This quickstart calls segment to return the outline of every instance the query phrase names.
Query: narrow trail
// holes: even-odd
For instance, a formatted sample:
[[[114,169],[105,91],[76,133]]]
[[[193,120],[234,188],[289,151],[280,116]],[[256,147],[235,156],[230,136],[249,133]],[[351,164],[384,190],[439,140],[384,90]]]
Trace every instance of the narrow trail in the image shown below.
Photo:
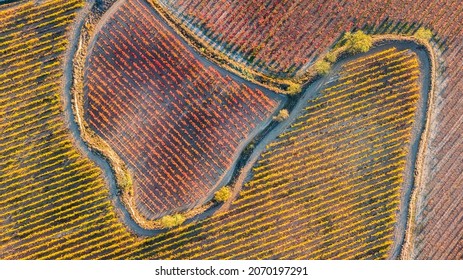
[[[284,108],[290,108],[290,116],[284,121],[277,124],[269,119],[258,125],[247,139],[243,140],[235,157],[232,165],[223,176],[219,184],[224,185],[231,180],[233,184],[233,197],[236,198],[241,188],[250,177],[252,168],[264,150],[267,144],[274,140],[293,122],[308,100],[315,97],[319,93],[322,86],[331,79],[335,78],[333,74],[345,63],[366,54],[361,54],[344,58],[334,64],[332,73],[304,87],[303,92],[296,97],[289,98],[271,91],[248,81],[214,64],[193,50],[193,48],[170,27],[166,23],[167,27],[194,55],[204,65],[213,67],[222,74],[229,75],[233,79],[253,89],[259,89],[270,97],[280,101],[279,109]],[[113,171],[107,160],[99,153],[89,148],[81,136],[81,132],[78,124],[80,113],[76,111],[77,121],[72,110],[78,110],[77,106],[73,106],[74,97],[70,94],[73,78],[73,59],[79,48],[88,48],[90,55],[92,47],[98,36],[98,32],[111,15],[125,0],[116,1],[103,15],[96,26],[94,37],[90,39],[88,46],[82,46],[80,36],[85,21],[95,0],[86,1],[85,7],[80,11],[71,34],[70,45],[65,59],[63,99],[64,103],[64,113],[67,125],[76,145],[82,153],[97,164],[102,170],[109,189],[109,196],[122,222],[134,233],[139,236],[154,236],[166,230],[151,230],[143,228],[135,221],[121,200]],[[397,221],[394,231],[394,239],[390,255],[392,259],[398,258],[404,242],[410,199],[414,184],[414,172],[421,134],[422,134],[426,123],[427,108],[430,85],[430,64],[428,54],[418,44],[411,42],[390,41],[371,48],[370,53],[384,48],[395,47],[402,49],[409,49],[419,56],[422,86],[418,109],[413,128],[410,150],[407,159],[404,184],[401,195],[400,209],[397,215]],[[210,209],[194,218],[190,219],[188,222],[199,220],[218,212],[226,211],[234,199],[217,208]],[[246,156],[244,155],[246,146],[253,141],[254,147]],[[154,9],[148,5],[154,15],[164,22]]]

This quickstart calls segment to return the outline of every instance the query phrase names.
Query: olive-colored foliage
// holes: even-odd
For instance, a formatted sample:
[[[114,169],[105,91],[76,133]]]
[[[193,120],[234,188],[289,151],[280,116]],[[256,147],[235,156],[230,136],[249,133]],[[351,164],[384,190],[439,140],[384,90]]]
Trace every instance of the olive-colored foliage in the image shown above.
[[[292,83],[289,83],[287,90],[289,93],[290,94],[296,94],[300,92],[302,88],[300,84],[295,83],[291,82]]]
[[[426,41],[430,41],[432,39],[433,35],[432,31],[428,29],[421,27],[414,33],[414,35],[415,37],[422,40]]]
[[[283,109],[279,111],[278,115],[274,116],[273,119],[274,120],[280,122],[288,118],[289,117],[289,113],[287,109]]]
[[[331,63],[334,63],[337,59],[337,54],[335,52],[331,51],[325,56],[325,60]]]
[[[320,75],[324,75],[328,74],[331,69],[331,63],[325,60],[321,60],[321,61],[316,62],[314,66],[315,71]]]
[[[175,214],[173,215],[167,215],[161,218],[161,223],[164,228],[172,228],[179,225],[183,224],[186,219],[183,215],[179,214]]]
[[[224,202],[228,200],[231,197],[232,193],[230,187],[226,186],[224,186],[215,193],[214,198],[217,202]]]
[[[345,43],[343,44],[347,47],[347,51],[351,53],[362,53],[366,52],[372,47],[373,41],[371,36],[364,33],[364,32],[360,30],[353,33],[347,32],[344,36]]]

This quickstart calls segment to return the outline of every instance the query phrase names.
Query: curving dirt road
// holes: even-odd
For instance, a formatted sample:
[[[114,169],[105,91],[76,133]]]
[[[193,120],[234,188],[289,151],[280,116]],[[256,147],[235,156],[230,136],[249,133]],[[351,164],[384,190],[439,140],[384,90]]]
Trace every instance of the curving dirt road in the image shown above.
[[[410,140],[410,144],[409,151],[406,158],[407,163],[404,172],[404,184],[401,191],[401,199],[394,231],[394,238],[390,253],[389,252],[390,259],[399,259],[405,239],[406,232],[409,220],[409,208],[412,193],[415,187],[415,170],[418,166],[417,159],[419,151],[420,142],[426,126],[427,120],[427,115],[431,86],[431,61],[426,50],[421,46],[411,42],[394,42],[392,43],[385,43],[384,46],[388,46],[392,45],[400,49],[408,49],[416,53],[418,57],[420,65],[420,77],[421,91],[414,123],[412,129],[412,136]]]

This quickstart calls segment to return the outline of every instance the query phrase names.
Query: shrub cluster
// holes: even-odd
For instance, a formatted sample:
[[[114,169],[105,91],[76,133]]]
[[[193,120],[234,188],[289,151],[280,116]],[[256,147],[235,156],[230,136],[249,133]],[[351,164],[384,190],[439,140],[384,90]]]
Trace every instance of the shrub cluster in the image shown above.
[[[176,214],[172,215],[167,215],[161,218],[161,223],[164,228],[172,228],[176,226],[178,226],[184,223],[186,219],[183,215],[179,214]]]
[[[357,53],[362,53],[366,52],[372,47],[373,43],[372,37],[371,36],[364,33],[364,32],[360,30],[353,33],[349,32],[347,32],[344,36],[345,43],[343,45],[347,47],[347,51],[354,54]]]
[[[278,121],[279,122],[280,122],[288,118],[289,117],[289,113],[287,109],[283,109],[279,111],[278,115],[274,116],[273,119],[274,120]]]
[[[214,198],[217,202],[224,202],[228,200],[231,197],[232,193],[230,187],[224,186],[215,193]]]

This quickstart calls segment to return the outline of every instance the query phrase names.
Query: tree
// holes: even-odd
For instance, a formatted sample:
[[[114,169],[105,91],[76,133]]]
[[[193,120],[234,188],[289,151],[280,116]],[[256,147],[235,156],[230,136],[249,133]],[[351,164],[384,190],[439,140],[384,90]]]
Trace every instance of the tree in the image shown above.
[[[179,214],[175,214],[173,215],[167,215],[161,218],[161,223],[164,228],[172,228],[179,225],[183,224],[186,219],[183,215]]]
[[[325,60],[321,60],[317,62],[316,62],[314,66],[315,71],[320,75],[324,75],[328,74],[331,69],[331,63]]]
[[[344,45],[347,47],[347,51],[351,53],[357,53],[366,52],[372,47],[373,41],[371,36],[364,33],[364,32],[360,30],[353,33],[348,32],[344,35],[345,43]]]
[[[274,116],[273,119],[274,120],[278,121],[279,122],[280,122],[288,118],[289,117],[289,113],[287,109],[283,109],[279,111],[278,115]]]
[[[214,198],[217,202],[224,202],[226,201],[231,197],[232,193],[230,188],[231,187],[225,186],[221,188],[215,193]]]
[[[325,60],[331,63],[334,63],[337,59],[337,54],[335,52],[331,51],[325,56]]]
[[[301,91],[301,85],[293,82],[289,82],[289,84],[287,90],[288,92],[289,90],[290,94],[295,94]]]
[[[243,69],[242,72],[243,76],[244,74],[245,79],[250,80],[252,80],[250,81],[254,80],[254,75],[247,69]]]
[[[126,191],[129,196],[133,195],[132,190],[133,183],[132,178],[128,172],[129,171],[124,171],[122,176],[119,178],[120,182],[121,189],[125,191]]]
[[[428,29],[421,27],[414,33],[414,35],[415,37],[422,40],[430,42],[429,41],[432,39],[433,35],[432,31]]]

